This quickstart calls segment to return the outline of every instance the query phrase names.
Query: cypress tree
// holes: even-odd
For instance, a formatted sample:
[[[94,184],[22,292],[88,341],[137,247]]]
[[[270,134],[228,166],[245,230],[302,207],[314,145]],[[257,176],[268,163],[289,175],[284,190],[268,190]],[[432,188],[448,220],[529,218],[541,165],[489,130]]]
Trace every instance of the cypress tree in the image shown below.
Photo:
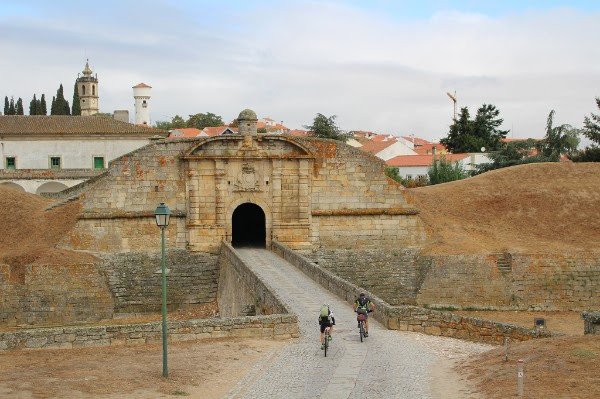
[[[50,115],[56,115],[56,100],[54,96],[53,95],[51,106],[51,111]]]
[[[36,95],[34,92],[33,98],[30,102],[29,109],[29,115],[38,115],[38,100],[36,99]]]
[[[16,104],[16,115],[24,115],[24,111],[22,98],[19,97]]]
[[[9,101],[7,96],[5,96],[4,107],[4,115],[9,115]]]
[[[70,108],[67,101],[65,100],[64,95],[63,85],[61,83],[60,85],[55,98],[54,105],[52,106],[51,115],[70,115]]]
[[[77,80],[74,85],[74,90],[72,106],[72,115],[81,115],[80,99],[79,97],[77,85]]]
[[[8,115],[16,115],[16,111],[14,102],[14,98],[12,96],[10,102],[9,107],[9,111]]]
[[[63,107],[63,115],[71,115],[70,105],[68,101],[64,100]]]
[[[47,108],[46,103],[45,96],[43,93],[40,100],[39,113],[39,115],[47,115]]]

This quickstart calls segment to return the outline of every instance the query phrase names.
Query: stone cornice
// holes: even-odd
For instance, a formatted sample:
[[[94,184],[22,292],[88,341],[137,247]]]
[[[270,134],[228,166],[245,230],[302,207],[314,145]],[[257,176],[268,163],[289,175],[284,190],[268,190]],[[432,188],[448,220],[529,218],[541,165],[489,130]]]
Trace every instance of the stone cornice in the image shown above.
[[[154,219],[155,217],[154,211],[132,211],[113,210],[109,211],[86,211],[78,215],[78,219],[131,219],[150,218]],[[186,218],[186,212],[178,210],[171,210],[171,218]]]
[[[311,214],[314,216],[361,216],[384,215],[417,215],[420,211],[416,208],[359,208],[357,209],[344,209],[322,210],[313,210]]]

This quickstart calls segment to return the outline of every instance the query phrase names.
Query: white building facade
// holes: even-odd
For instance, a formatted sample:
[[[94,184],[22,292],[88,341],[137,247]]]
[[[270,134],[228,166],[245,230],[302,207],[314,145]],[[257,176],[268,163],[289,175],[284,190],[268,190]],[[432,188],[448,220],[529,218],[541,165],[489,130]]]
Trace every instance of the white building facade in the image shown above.
[[[0,116],[0,183],[16,189],[38,194],[58,191],[78,184],[102,172],[111,160],[137,149],[147,144],[154,138],[165,138],[166,132],[144,126],[137,126],[106,117],[94,116]]]

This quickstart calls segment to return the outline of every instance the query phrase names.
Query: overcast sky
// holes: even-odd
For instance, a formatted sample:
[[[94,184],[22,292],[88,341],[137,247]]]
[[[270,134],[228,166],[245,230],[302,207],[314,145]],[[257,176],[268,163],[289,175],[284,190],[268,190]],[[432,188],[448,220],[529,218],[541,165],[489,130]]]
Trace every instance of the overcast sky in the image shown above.
[[[244,108],[253,108],[260,117],[269,116],[295,129],[311,122],[316,113],[337,116],[342,129],[367,130],[435,139],[445,136],[452,117],[452,103],[445,93],[456,91],[459,106],[468,106],[473,113],[483,102],[497,105],[513,137],[541,137],[549,110],[556,109],[556,122],[581,126],[584,116],[596,111],[593,97],[600,96],[600,1],[474,1],[165,1],[0,1],[0,96],[22,97],[27,106],[34,92],[51,99],[61,81],[70,102],[75,78],[89,57],[91,68],[98,74],[101,112],[133,108],[132,86],[142,81],[152,86],[151,120],[167,120],[174,116],[211,111],[230,121]]]

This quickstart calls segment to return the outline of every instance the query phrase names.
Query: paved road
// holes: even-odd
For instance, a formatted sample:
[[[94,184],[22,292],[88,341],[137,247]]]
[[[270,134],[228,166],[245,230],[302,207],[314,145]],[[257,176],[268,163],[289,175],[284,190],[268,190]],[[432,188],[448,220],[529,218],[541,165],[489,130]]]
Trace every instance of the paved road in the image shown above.
[[[370,321],[370,336],[361,344],[355,319],[351,306],[327,291],[289,263],[270,251],[258,249],[239,249],[238,251],[255,273],[265,281],[299,317],[301,337],[281,351],[260,363],[228,394],[227,398],[322,398],[326,399],[349,398],[430,398],[430,366],[441,358],[449,358],[485,350],[487,346],[446,338],[388,330],[374,320]],[[336,318],[336,323],[330,355],[325,359],[319,345],[318,314],[322,303],[328,303]]]

